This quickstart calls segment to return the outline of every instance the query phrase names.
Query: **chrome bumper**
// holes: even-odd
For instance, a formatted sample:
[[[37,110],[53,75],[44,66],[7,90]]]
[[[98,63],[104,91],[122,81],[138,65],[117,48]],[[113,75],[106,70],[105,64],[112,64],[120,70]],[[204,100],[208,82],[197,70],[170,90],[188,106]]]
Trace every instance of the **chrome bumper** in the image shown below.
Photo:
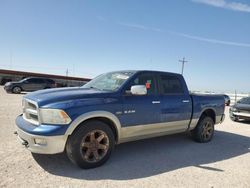
[[[234,116],[238,116],[243,117],[250,118],[250,113],[238,112],[233,112],[232,113]]]
[[[62,153],[64,150],[67,139],[67,136],[61,135],[63,136],[49,136],[33,135],[25,132],[19,128],[17,126],[17,135],[20,142],[29,150],[33,153],[46,154],[51,154]]]

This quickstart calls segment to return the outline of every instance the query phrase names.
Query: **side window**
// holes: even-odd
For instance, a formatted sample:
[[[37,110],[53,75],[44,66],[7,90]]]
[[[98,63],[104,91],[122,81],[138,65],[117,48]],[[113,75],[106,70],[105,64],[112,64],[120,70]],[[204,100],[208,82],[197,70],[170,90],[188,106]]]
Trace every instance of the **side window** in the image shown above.
[[[182,85],[180,81],[177,77],[174,76],[162,75],[160,77],[160,86],[161,92],[163,95],[176,94],[183,94],[183,90]]]
[[[155,79],[153,75],[154,74],[139,74],[141,75],[137,75],[139,76],[137,77],[129,84],[129,88],[126,89],[129,90],[131,89],[131,86],[138,85],[145,85],[147,89],[147,95],[154,95],[155,93],[156,86],[155,83]]]
[[[35,79],[31,78],[29,79],[28,79],[24,82],[31,84],[35,83]]]
[[[54,80],[48,79],[45,80],[45,81],[50,84],[54,84],[55,83]]]
[[[38,84],[40,84],[44,83],[44,80],[42,79],[31,78],[33,79],[29,79],[29,83]]]

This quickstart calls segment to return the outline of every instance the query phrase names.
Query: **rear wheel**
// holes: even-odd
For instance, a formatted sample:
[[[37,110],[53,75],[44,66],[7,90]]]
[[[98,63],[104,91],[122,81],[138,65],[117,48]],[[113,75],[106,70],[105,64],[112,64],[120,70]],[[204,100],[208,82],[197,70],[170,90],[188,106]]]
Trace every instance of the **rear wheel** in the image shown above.
[[[192,132],[193,137],[195,141],[202,143],[208,142],[211,141],[212,138],[214,134],[214,122],[212,118],[207,116],[203,116],[199,121],[196,127]]]
[[[16,86],[14,88],[13,86],[12,92],[16,94],[17,94],[21,93],[22,89],[20,87]]]
[[[114,147],[115,141],[114,135],[112,131],[108,125],[100,121],[92,120],[94,121],[89,121],[83,124],[77,129],[74,132],[69,138],[67,142],[66,149],[67,154],[70,160],[74,163],[80,167],[84,169],[93,168],[100,166],[106,162],[109,158]]]

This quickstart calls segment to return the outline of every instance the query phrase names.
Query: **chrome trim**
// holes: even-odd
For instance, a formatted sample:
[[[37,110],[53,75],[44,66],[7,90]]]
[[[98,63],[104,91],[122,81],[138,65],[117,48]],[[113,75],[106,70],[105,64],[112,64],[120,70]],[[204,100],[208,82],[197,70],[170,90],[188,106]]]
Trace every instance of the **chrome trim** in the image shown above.
[[[189,130],[193,130],[196,126],[198,124],[199,118],[195,118],[197,119],[192,119],[189,127]]]
[[[250,117],[250,113],[238,112],[233,112],[232,111],[233,115],[246,117]]]
[[[189,103],[191,101],[189,100],[184,100],[181,102],[185,103]]]
[[[51,154],[62,153],[64,150],[66,143],[67,139],[67,135],[53,136],[47,136],[35,135],[27,133],[20,129],[21,128],[16,127],[17,129],[17,133],[19,141],[29,150],[33,153],[46,154]],[[42,144],[42,145],[35,143],[34,139],[42,139],[46,141],[46,144]]]
[[[147,94],[147,90],[145,85],[133,85],[135,86],[131,86],[131,91],[132,95],[146,95]]]
[[[22,103],[23,109],[23,118],[27,121],[31,123],[36,125],[40,125],[41,123],[39,112],[39,108],[37,103],[34,101],[24,98],[23,99]],[[29,118],[28,116],[31,115],[29,114],[37,116],[37,121],[33,118]],[[34,107],[32,106],[33,104],[34,106]]]
[[[160,101],[152,101],[152,104],[160,104]]]
[[[138,125],[134,126],[124,127],[121,128],[121,132],[120,143],[125,142],[137,140],[147,138],[158,136],[166,135],[171,134],[182,132],[184,132],[187,130],[189,122],[189,120],[181,120],[183,121],[178,121],[162,123],[149,124],[143,125]]]

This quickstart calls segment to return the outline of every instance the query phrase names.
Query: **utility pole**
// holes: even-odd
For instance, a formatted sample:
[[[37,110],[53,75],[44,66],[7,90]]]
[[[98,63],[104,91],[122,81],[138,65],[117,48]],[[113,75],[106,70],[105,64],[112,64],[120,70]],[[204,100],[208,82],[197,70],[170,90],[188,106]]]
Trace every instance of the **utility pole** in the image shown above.
[[[182,60],[180,60],[178,61],[182,63],[182,70],[181,74],[183,75],[184,69],[184,64],[189,61],[184,60],[186,59],[185,58],[184,56]]]
[[[68,77],[69,71],[67,67],[66,72],[66,78],[67,76],[66,81],[66,85],[68,88]]]
[[[68,74],[69,72],[67,67],[66,72],[66,77],[68,77]]]
[[[10,64],[9,68],[12,69],[12,65],[13,59],[12,48],[10,51]]]

